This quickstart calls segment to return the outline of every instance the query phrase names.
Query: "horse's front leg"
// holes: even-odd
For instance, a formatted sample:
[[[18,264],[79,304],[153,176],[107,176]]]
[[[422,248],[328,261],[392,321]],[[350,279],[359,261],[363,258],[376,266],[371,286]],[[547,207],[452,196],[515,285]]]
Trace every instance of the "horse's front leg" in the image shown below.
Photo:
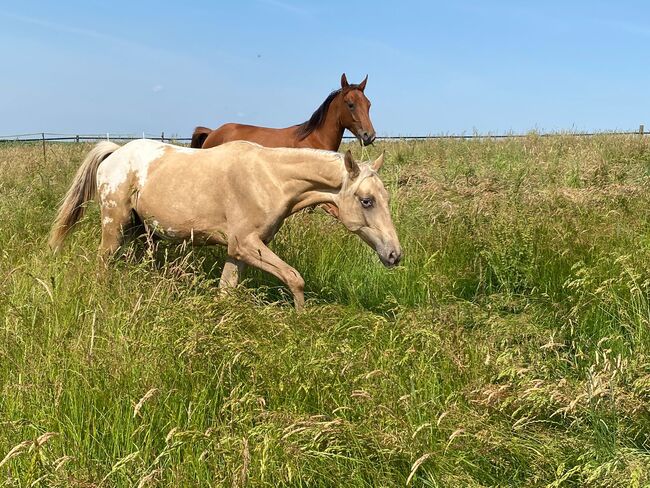
[[[229,288],[237,286],[245,268],[245,263],[237,259],[231,257],[227,257],[220,279],[219,286],[221,288]]]
[[[252,235],[243,238],[237,238],[230,240],[228,248],[228,254],[236,260],[242,261],[248,265],[256,267],[276,276],[288,286],[294,297],[294,304],[297,311],[302,311],[304,307],[304,281],[298,271],[286,263],[270,250],[261,240],[258,236]]]

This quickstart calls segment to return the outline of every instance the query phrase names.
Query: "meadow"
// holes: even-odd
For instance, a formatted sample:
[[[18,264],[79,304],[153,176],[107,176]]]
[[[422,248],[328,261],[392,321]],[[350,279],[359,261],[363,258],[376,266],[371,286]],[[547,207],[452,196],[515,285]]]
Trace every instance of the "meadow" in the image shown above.
[[[447,140],[380,142],[368,150],[371,156],[388,151],[382,177],[393,196],[392,211],[404,252],[403,265],[387,271],[368,247],[320,210],[298,213],[287,221],[271,247],[306,278],[307,309],[296,315],[288,291],[269,275],[247,270],[245,284],[225,296],[215,293],[224,250],[165,245],[152,249],[136,239],[127,244],[109,274],[101,276],[96,256],[100,221],[94,203],[56,257],[45,244],[55,210],[91,144],[75,143],[48,144],[45,159],[40,144],[4,143],[0,144],[0,487],[99,487],[146,486],[473,487],[501,486],[650,487],[650,139],[639,136],[530,136],[521,139]]]

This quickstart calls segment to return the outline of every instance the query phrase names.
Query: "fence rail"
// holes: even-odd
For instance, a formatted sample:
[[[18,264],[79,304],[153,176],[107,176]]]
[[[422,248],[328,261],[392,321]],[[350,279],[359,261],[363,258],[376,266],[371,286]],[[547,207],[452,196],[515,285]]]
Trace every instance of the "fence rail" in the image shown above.
[[[144,138],[166,142],[190,142],[192,137],[166,136],[164,132],[158,135],[144,133],[140,135],[126,134],[63,134],[42,132],[35,133],[0,136],[0,143],[5,142],[82,142],[104,140],[127,141]],[[376,140],[425,140],[448,139],[495,139],[522,138],[534,135],[541,137],[566,136],[581,137],[590,137],[602,135],[650,135],[650,133],[644,131],[644,125],[640,125],[637,131],[568,132],[531,133],[487,134],[454,134],[390,136],[378,136]],[[343,140],[354,140],[355,136],[344,136]]]

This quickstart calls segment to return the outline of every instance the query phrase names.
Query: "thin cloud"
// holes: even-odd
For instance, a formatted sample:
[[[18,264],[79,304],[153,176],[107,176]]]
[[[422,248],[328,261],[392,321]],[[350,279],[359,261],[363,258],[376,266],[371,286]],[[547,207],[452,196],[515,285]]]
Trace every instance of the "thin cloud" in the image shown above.
[[[303,16],[307,16],[312,14],[311,11],[302,7],[278,0],[258,0],[259,3],[262,3],[290,13]]]
[[[151,51],[160,51],[156,49],[129,40],[113,36],[89,29],[81,28],[27,16],[19,15],[7,12],[0,12],[0,16],[24,23],[34,25],[61,32],[80,36],[109,42],[114,44],[118,44],[132,48],[145,49]]]
[[[595,19],[596,23],[610,30],[619,31],[624,33],[641,37],[650,37],[650,29],[645,26],[626,21],[613,20],[599,19]]]
[[[27,24],[35,25],[50,30],[102,41],[133,50],[144,51],[147,53],[166,56],[168,59],[172,57],[182,62],[186,61],[188,57],[188,53],[184,52],[180,53],[157,47],[154,47],[89,29],[72,26],[28,16],[20,15],[9,12],[4,12],[0,11],[0,18],[3,17]],[[252,61],[245,57],[239,56],[228,51],[216,49],[210,49],[210,55],[215,58],[218,58],[226,62],[241,64],[248,64]],[[189,55],[190,58],[198,59],[199,58]]]
[[[160,84],[157,84],[152,87],[152,91],[155,93],[162,91],[164,87]]]

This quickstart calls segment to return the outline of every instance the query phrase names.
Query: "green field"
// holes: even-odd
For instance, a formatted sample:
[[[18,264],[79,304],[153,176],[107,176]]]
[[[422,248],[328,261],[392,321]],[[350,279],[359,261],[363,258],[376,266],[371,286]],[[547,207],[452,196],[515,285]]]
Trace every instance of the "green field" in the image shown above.
[[[44,158],[41,145],[5,143],[0,146],[0,486],[125,487],[165,486],[452,487],[501,486],[650,487],[650,140],[639,136],[541,137],[533,134],[522,139],[380,143],[370,149],[371,157],[387,149],[383,178],[393,197],[393,215],[405,254],[402,267],[386,271],[369,248],[321,211],[300,213],[287,221],[271,247],[304,275],[308,302],[305,314],[295,314],[288,291],[269,275],[247,270],[245,284],[224,297],[215,293],[224,255],[221,249],[184,249],[167,245],[151,250],[141,242],[130,242],[107,276],[100,275],[96,255],[99,238],[99,213],[94,203],[59,256],[51,255],[45,241],[57,206],[90,144],[49,144]]]

